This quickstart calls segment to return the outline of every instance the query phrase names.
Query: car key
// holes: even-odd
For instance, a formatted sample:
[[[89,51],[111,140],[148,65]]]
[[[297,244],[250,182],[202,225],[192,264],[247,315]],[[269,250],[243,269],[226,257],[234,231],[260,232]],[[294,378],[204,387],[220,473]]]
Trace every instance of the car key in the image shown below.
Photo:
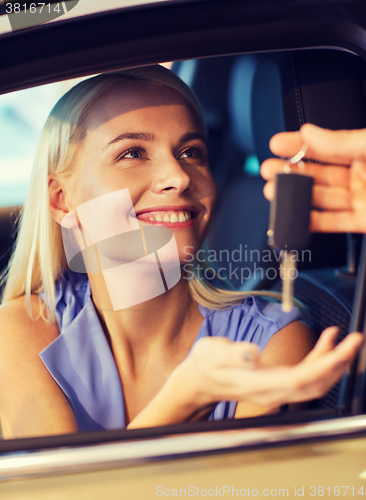
[[[275,180],[275,195],[270,207],[270,218],[268,234],[268,243],[274,250],[280,250],[281,259],[280,274],[282,281],[282,309],[286,312],[291,312],[293,305],[293,287],[296,276],[296,264],[298,252],[306,249],[309,241],[309,228],[312,192],[313,178],[307,175],[291,171],[291,165],[299,164],[300,172],[303,165],[302,159],[305,155],[308,147],[304,146],[299,153],[292,158],[285,166],[283,174],[277,174]]]

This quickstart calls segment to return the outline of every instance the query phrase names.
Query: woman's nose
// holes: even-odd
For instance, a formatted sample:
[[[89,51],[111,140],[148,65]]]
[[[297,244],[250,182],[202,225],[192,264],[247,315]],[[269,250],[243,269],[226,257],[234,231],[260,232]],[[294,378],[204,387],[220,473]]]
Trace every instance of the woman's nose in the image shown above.
[[[162,162],[153,184],[153,190],[160,193],[163,192],[171,191],[175,193],[182,193],[188,189],[190,189],[191,183],[191,177],[184,168],[180,161],[174,158],[169,159],[169,160]]]

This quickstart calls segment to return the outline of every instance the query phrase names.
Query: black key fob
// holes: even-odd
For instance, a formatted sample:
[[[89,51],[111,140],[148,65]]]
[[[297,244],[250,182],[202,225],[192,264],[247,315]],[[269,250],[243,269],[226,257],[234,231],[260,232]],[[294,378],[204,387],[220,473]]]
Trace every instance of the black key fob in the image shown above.
[[[296,173],[284,173],[282,174],[277,174],[275,180],[275,196],[270,206],[270,217],[268,235],[268,244],[275,249],[290,251],[298,251],[305,250],[309,242],[310,236],[309,230],[312,195],[313,177]]]

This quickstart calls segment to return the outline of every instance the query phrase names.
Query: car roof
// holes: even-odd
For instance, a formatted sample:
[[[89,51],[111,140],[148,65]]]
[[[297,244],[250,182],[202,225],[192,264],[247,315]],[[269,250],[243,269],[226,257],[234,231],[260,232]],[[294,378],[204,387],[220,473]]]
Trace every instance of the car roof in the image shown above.
[[[340,48],[358,53],[366,58],[366,5],[364,0],[349,0],[341,3],[336,0],[299,0],[292,2],[285,0],[277,0],[275,10],[271,0],[170,0],[127,7],[64,19],[39,26],[0,35],[2,62],[0,70],[0,94],[11,91],[60,80],[128,67],[140,66],[159,62],[246,52],[251,52],[326,47]]]
[[[65,0],[66,10],[62,15],[62,20],[70,19],[92,14],[95,13],[99,13],[116,9],[124,8],[147,5],[148,4],[161,2],[170,0],[103,0],[103,3],[99,0]],[[13,31],[13,27],[10,21],[11,18],[6,15],[10,10],[9,4],[16,3],[15,0],[9,0],[2,3],[0,3],[0,34],[9,33]],[[28,16],[28,28],[32,25],[35,20],[31,20],[33,16]],[[59,22],[59,16],[57,19],[48,22]]]

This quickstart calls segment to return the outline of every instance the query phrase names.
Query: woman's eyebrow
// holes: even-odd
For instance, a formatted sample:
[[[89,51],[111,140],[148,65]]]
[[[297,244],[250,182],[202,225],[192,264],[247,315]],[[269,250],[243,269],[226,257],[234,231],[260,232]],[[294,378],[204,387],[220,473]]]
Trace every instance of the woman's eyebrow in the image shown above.
[[[206,139],[204,135],[200,133],[196,132],[190,132],[181,137],[179,144],[184,144],[182,143],[188,142],[194,140],[201,140],[205,143],[206,143]]]
[[[129,132],[120,135],[108,143],[104,149],[105,150],[112,145],[120,141],[128,139],[133,140],[142,140],[151,142],[154,141],[155,137],[153,134],[140,132],[136,133]]]

